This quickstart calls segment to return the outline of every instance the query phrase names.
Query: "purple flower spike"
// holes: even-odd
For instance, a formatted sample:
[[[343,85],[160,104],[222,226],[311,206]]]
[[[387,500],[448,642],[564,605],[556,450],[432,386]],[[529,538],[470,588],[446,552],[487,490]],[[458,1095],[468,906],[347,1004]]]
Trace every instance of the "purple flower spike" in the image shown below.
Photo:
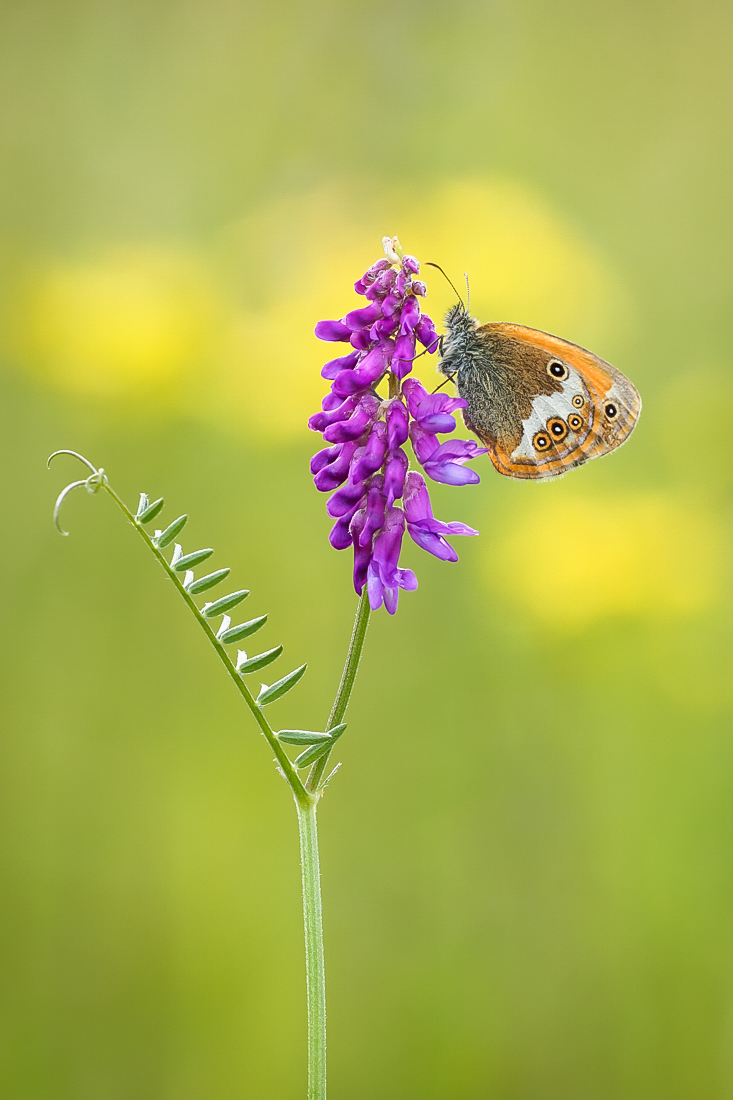
[[[354,514],[350,524],[350,537],[354,547],[354,564],[353,579],[355,589],[360,595],[367,580],[369,566],[371,558],[371,540],[364,546],[360,546],[360,538],[366,522],[366,510],[362,508]]]
[[[344,516],[349,512],[353,513],[356,506],[360,506],[365,494],[364,482],[355,483],[351,481],[336,491],[329,499],[326,506],[328,514],[335,519]]]
[[[415,355],[415,340],[413,335],[400,335],[395,342],[395,351],[392,362],[392,369],[396,377],[401,380],[412,370],[412,366]]]
[[[396,280],[396,272],[391,267],[387,270],[384,270],[378,277],[372,286],[366,291],[366,297],[371,300],[376,300],[387,296]]]
[[[399,334],[402,336],[410,335],[413,331],[417,324],[420,316],[420,308],[416,298],[410,295],[406,300],[401,313]]]
[[[343,446],[338,444],[329,448],[325,448],[315,454],[312,458],[310,464],[311,473],[315,475],[326,466],[334,462],[339,456]]]
[[[367,330],[359,330],[350,334],[350,344],[358,351],[365,351],[371,347],[371,338]]]
[[[450,414],[458,408],[464,408],[468,405],[465,400],[458,398],[451,398],[447,393],[439,393],[429,394],[417,379],[408,379],[405,383],[403,390],[407,397],[409,410],[421,428],[432,433],[447,433],[455,430],[456,426],[455,418]]]
[[[445,539],[444,535],[478,535],[478,531],[460,522],[443,523],[434,518],[425,481],[419,473],[413,471],[407,475],[404,494],[404,507],[408,533],[419,546],[440,559],[448,561],[458,561],[458,555]]]
[[[359,352],[355,351],[346,356],[333,359],[326,363],[321,370],[322,377],[329,380],[335,379],[342,370],[351,369],[355,366],[359,356]]]
[[[390,267],[388,259],[384,258],[379,260],[368,269],[362,277],[354,285],[355,291],[360,294],[364,294],[367,288],[373,284],[379,273]]]
[[[385,318],[391,317],[395,314],[399,314],[403,301],[402,295],[398,293],[391,293],[386,296],[381,304],[382,312]]]
[[[320,339],[326,341],[348,341],[351,335],[351,330],[341,321],[329,320],[319,321],[316,326],[315,331],[315,335]]]
[[[375,611],[383,602],[390,615],[396,612],[399,588],[411,590],[417,589],[417,579],[411,570],[398,568],[398,564],[405,524],[405,516],[401,509],[393,507],[387,511],[383,528],[375,540],[371,562],[368,571],[367,585],[370,607]]]
[[[428,460],[423,463],[425,471],[431,479],[447,484],[455,485],[476,484],[481,480],[475,471],[464,468],[463,464],[471,459],[487,452],[487,448],[481,448],[474,441],[450,440],[436,447]]]
[[[396,280],[396,290],[399,296],[403,296],[411,290],[412,282],[412,276],[401,271]]]
[[[321,469],[314,471],[314,482],[318,490],[322,492],[330,492],[344,483],[349,475],[351,462],[358,445],[354,442],[337,445],[329,450],[329,452],[336,452],[333,458],[323,465]],[[313,471],[313,461],[310,467]],[[320,455],[327,453],[322,451]]]
[[[417,324],[415,331],[418,339],[423,346],[432,354],[437,350],[440,340],[440,338],[435,330],[433,322],[428,316],[423,314]]]
[[[380,403],[377,398],[366,396],[361,398],[357,407],[348,420],[341,420],[336,423],[332,423],[322,432],[327,442],[334,443],[345,442],[357,439],[369,428],[376,418]],[[347,398],[346,405],[349,400],[354,400]]]
[[[372,428],[363,455],[353,464],[352,477],[355,481],[364,480],[383,466],[387,448],[387,431],[386,424],[382,421],[377,421]]]
[[[417,422],[413,421],[410,426],[409,431],[410,440],[416,457],[423,467],[440,445],[439,442],[434,434],[423,429]]]
[[[424,477],[410,468],[405,446],[409,438],[415,456],[429,478],[449,484],[467,484],[480,480],[464,463],[486,451],[473,441],[450,439],[441,444],[437,436],[455,430],[454,410],[465,407],[466,402],[442,392],[430,394],[416,378],[408,378],[416,355],[416,339],[433,354],[441,341],[429,316],[421,312],[421,301],[427,291],[424,281],[415,278],[421,266],[413,256],[403,256],[397,238],[385,237],[385,258],[377,260],[353,286],[370,304],[350,311],[339,321],[320,321],[315,332],[323,340],[350,342],[352,351],[325,364],[321,374],[332,384],[319,412],[310,418],[309,427],[322,433],[326,445],[310,460],[316,488],[331,493],[326,510],[336,520],[328,537],[334,549],[354,548],[354,588],[360,594],[366,585],[371,609],[384,605],[391,615],[396,611],[400,589],[413,590],[418,586],[414,572],[398,566],[405,529],[417,545],[443,561],[456,561],[457,555],[445,536],[477,534],[462,522],[445,523],[434,518]],[[403,500],[404,510],[394,503]]]
[[[354,396],[343,400],[339,399],[335,407],[313,415],[308,421],[308,425],[311,430],[323,432],[331,425],[348,418],[355,410],[357,404],[357,400]],[[336,439],[331,442],[337,442]]]
[[[352,333],[361,329],[369,327],[382,316],[382,310],[379,304],[375,302],[366,307],[354,310],[347,314],[344,323]]]
[[[322,398],[322,410],[325,412],[331,412],[343,403],[343,399],[331,391]]]
[[[409,432],[409,418],[408,413],[401,401],[393,399],[387,407],[385,416],[388,434],[388,447],[391,452],[400,447],[407,441]]]
[[[394,334],[399,327],[399,316],[395,315],[388,318],[383,318],[375,323],[370,330],[370,335],[372,339],[379,339],[382,337],[388,337]]]
[[[362,391],[380,378],[387,368],[387,340],[370,350],[352,371],[342,371],[334,381],[332,387],[333,392],[343,396]]]
[[[329,540],[334,549],[341,550],[346,549],[352,545],[353,537],[350,530],[350,526],[352,522],[352,516],[350,512],[346,516],[340,517],[334,525],[329,535]]]
[[[384,487],[384,493],[388,507],[392,507],[394,500],[402,497],[408,466],[408,457],[401,448],[390,453],[385,464]]]
[[[359,536],[358,541],[360,547],[371,546],[372,538],[383,526],[385,517],[385,501],[383,493],[384,477],[377,474],[372,480],[367,496],[367,502],[365,514],[365,521]]]

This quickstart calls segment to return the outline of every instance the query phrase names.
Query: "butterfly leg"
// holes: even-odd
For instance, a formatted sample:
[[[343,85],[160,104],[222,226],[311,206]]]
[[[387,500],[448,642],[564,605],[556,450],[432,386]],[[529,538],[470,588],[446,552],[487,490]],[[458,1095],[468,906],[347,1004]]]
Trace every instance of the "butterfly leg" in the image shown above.
[[[441,389],[450,381],[452,381],[455,377],[455,373],[453,374],[447,375],[443,382],[438,385],[432,392],[432,394],[437,393]]]

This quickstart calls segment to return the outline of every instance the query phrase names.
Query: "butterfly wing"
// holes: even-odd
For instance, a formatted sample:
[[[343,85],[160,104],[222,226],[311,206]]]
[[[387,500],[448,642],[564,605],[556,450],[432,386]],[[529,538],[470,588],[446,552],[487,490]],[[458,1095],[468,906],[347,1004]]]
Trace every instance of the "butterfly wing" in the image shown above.
[[[464,414],[467,426],[486,444],[495,469],[507,476],[524,479],[549,479],[618,447],[628,438],[639,417],[642,399],[630,381],[613,366],[583,348],[542,331],[507,323],[492,323],[473,331],[470,364],[457,377],[460,392],[469,402]]]

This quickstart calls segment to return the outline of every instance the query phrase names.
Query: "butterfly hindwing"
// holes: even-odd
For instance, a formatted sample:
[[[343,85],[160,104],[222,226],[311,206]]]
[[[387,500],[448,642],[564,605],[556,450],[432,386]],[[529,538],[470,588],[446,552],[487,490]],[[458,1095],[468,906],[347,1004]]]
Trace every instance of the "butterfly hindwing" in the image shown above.
[[[500,473],[521,479],[544,479],[556,477],[594,457],[610,452],[624,442],[637,422],[642,403],[634,386],[617,369],[581,347],[546,333],[514,324],[495,323],[469,329],[464,343],[452,353],[455,364],[454,376],[461,396],[469,402],[463,416],[467,425],[487,446],[493,464]]]

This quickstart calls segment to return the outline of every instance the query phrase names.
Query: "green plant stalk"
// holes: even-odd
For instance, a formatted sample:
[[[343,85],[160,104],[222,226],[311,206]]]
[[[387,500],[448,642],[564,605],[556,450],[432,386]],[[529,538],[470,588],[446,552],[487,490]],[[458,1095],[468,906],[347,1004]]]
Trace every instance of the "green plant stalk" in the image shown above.
[[[325,1100],[327,1084],[326,1041],[326,998],[324,948],[317,823],[317,807],[315,803],[307,807],[297,804],[301,862],[306,964],[307,1019],[308,1029],[308,1100]]]
[[[301,859],[306,961],[308,1038],[308,1100],[325,1100],[327,1083],[326,1072],[326,999],[324,945],[317,824],[317,804],[324,785],[323,776],[328,758],[327,754],[314,763],[305,786],[314,799],[308,807],[297,803]],[[370,608],[365,585],[359,602],[348,652],[339,687],[327,725],[327,730],[337,727],[343,720],[354,684],[365,640]]]
[[[370,610],[366,584],[362,591],[358,606],[348,652],[337,694],[331,712],[326,729],[327,731],[341,724],[347,708],[356,678],[368,627]],[[321,788],[324,773],[328,762],[329,754],[325,754],[313,764],[305,785],[307,791],[315,793]]]
[[[92,478],[74,483],[62,493],[57,506],[71,488],[85,486],[94,492],[102,488],[109,494],[152,552],[204,631],[275,755],[280,770],[293,792],[297,810],[301,859],[306,965],[308,1042],[308,1100],[326,1100],[326,1006],[324,948],[317,823],[317,806],[325,785],[323,778],[328,759],[328,753],[314,763],[304,784],[223,645],[164,555],[117,493],[109,484],[103,470],[98,471],[81,455],[67,451],[83,461],[92,471]],[[370,608],[365,585],[359,602],[345,665],[327,726],[327,731],[341,724],[348,705],[355,681],[368,627]]]

